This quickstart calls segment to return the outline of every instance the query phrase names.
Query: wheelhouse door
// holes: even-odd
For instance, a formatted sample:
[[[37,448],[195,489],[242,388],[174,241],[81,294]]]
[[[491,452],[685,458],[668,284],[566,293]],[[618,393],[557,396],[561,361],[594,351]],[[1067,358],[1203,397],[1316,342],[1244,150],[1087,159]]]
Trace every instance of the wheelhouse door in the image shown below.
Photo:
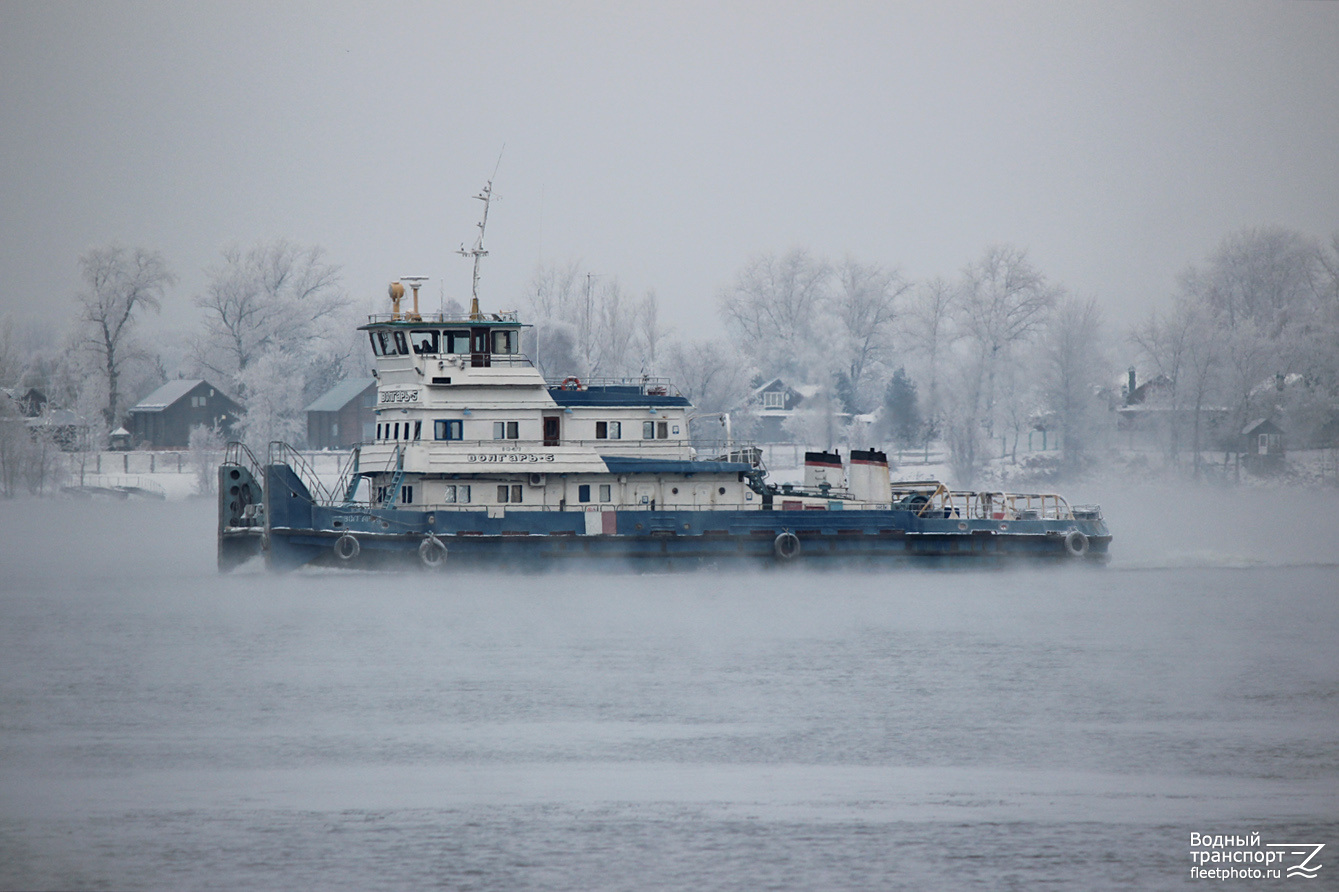
[[[472,328],[471,333],[471,367],[490,367],[490,359],[489,328]]]

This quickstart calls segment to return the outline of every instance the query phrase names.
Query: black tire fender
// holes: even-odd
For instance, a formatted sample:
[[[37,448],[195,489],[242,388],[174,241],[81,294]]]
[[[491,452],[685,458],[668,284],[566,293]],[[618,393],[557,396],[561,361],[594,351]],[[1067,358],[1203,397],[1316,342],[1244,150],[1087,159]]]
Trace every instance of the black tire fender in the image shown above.
[[[335,541],[333,548],[335,554],[341,561],[350,561],[357,557],[361,549],[360,544],[355,536],[346,532]]]
[[[1087,536],[1082,532],[1078,530],[1070,530],[1064,538],[1064,542],[1065,548],[1069,555],[1077,558],[1084,557],[1087,553],[1089,549],[1089,541]]]
[[[419,559],[422,566],[426,569],[437,569],[445,564],[448,553],[447,546],[436,536],[430,534],[421,541],[418,550]]]

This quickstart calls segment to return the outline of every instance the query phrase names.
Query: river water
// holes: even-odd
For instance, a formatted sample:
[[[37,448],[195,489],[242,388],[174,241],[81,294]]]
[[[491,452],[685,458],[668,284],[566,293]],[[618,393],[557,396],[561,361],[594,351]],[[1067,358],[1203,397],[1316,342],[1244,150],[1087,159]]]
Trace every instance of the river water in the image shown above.
[[[214,573],[210,503],[9,503],[0,533],[0,889],[436,888],[505,890],[1339,888],[1339,500],[1334,494],[1196,491],[1176,495],[1152,488],[1081,494],[1105,505],[1117,555],[1108,569],[1026,568],[1001,572],[577,574]],[[1261,836],[1261,845],[1325,843],[1316,879],[1193,880],[1190,833]]]

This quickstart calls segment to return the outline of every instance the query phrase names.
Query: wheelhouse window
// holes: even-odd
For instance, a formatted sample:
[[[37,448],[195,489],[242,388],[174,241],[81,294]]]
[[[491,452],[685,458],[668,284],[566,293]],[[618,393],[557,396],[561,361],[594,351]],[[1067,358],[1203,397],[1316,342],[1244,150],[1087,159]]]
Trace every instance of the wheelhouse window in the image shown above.
[[[443,353],[454,354],[468,354],[470,350],[470,334],[468,330],[448,330],[442,332],[441,348]]]
[[[492,338],[492,353],[497,354],[514,354],[518,352],[517,345],[517,332],[510,330],[495,330],[491,332]]]
[[[503,484],[497,486],[497,502],[500,504],[508,504],[506,503],[518,504],[522,502],[523,494],[523,487],[519,484],[508,485]]]
[[[515,421],[502,422],[494,422],[494,440],[513,439],[519,439],[519,423]]]
[[[438,354],[439,336],[437,330],[412,330],[409,336],[410,343],[414,353],[418,355]]]
[[[458,504],[469,503],[471,500],[471,488],[469,485],[449,484],[444,487],[443,503],[448,504]]]
[[[409,352],[408,344],[403,331],[376,330],[368,333],[376,356],[386,356],[403,355]]]
[[[610,422],[598,421],[596,424],[595,439],[621,439],[621,422]]]
[[[463,421],[456,419],[439,419],[434,421],[434,435],[436,440],[463,440]]]

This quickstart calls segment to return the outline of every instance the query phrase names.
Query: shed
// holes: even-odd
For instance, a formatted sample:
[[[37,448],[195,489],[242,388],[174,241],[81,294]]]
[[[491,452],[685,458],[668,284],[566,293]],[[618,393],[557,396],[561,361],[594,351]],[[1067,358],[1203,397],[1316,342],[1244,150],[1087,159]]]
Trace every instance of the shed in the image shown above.
[[[1241,450],[1248,468],[1255,471],[1267,471],[1281,469],[1284,459],[1283,430],[1270,419],[1257,419],[1246,426],[1242,431],[1242,439]]]
[[[178,379],[164,384],[129,410],[129,426],[132,442],[141,448],[160,449],[183,449],[188,447],[191,428],[199,425],[218,429],[226,436],[231,435],[233,425],[244,411],[241,405],[204,379]]]
[[[345,449],[372,439],[375,422],[376,380],[372,378],[345,379],[306,407],[308,447],[312,449]]]

